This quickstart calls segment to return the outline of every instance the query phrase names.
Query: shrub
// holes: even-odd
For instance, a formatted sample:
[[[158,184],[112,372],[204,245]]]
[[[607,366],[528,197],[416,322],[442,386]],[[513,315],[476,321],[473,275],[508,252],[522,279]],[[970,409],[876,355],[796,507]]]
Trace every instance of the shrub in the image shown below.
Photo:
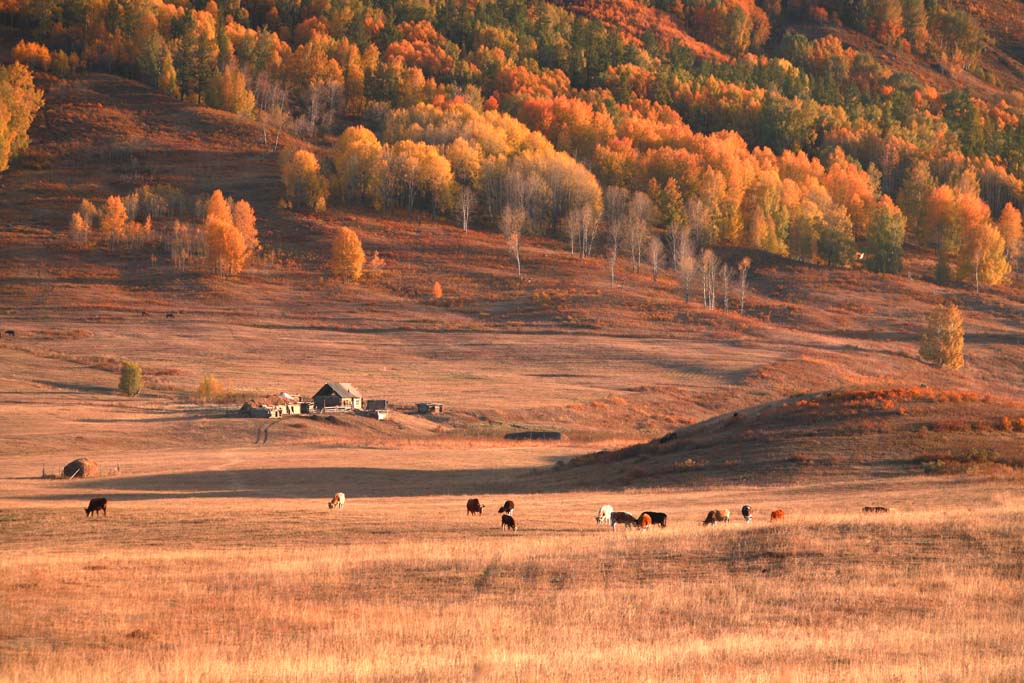
[[[962,316],[957,306],[951,303],[939,304],[929,315],[927,327],[922,337],[919,352],[923,359],[940,367],[948,367],[954,369],[959,369],[964,365],[963,352],[963,341],[964,337]]]
[[[292,153],[286,151],[282,158],[282,180],[285,186],[285,199],[295,208],[310,212],[320,212],[326,208],[326,200],[328,193],[326,181],[320,173],[320,166],[314,154],[306,150],[297,150]]]
[[[34,86],[33,80],[28,68],[22,64],[16,62],[9,66],[0,65],[0,172],[7,170],[11,159],[28,147],[29,141],[28,131],[36,114],[43,104],[43,92]]]
[[[199,402],[204,403],[211,402],[223,395],[224,391],[223,384],[212,374],[206,374],[201,381],[196,393]]]
[[[129,361],[123,361],[121,365],[120,375],[120,379],[118,387],[121,392],[129,396],[135,396],[140,393],[142,386],[142,372],[141,368],[137,363]]]
[[[903,246],[906,229],[906,220],[898,209],[890,203],[887,203],[875,213],[868,227],[867,238],[867,250],[869,254],[866,264],[867,268],[875,272],[897,274],[902,271]]]
[[[26,42],[23,38],[11,51],[11,56],[13,60],[20,62],[40,71],[48,71],[51,64],[51,54],[48,48],[44,45],[33,42]]]
[[[99,231],[101,238],[109,242],[118,242],[124,239],[128,221],[127,210],[120,196],[110,195],[105,201],[99,219]]]
[[[260,247],[257,230],[255,213],[247,202],[224,197],[220,189],[213,192],[206,204],[206,215],[202,228],[204,234],[207,260],[210,269],[220,275],[236,275],[241,272],[250,258]]]
[[[333,275],[341,280],[355,282],[361,278],[366,258],[361,242],[357,234],[352,229],[342,226],[337,229],[332,244],[329,266]]]

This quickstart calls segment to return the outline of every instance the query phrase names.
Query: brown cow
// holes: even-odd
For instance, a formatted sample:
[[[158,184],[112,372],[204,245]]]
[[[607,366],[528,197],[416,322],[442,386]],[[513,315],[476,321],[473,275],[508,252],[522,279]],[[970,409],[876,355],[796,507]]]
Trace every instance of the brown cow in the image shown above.
[[[498,513],[513,515],[515,506],[514,502],[511,500],[506,500],[503,504],[498,510]]]
[[[650,515],[644,512],[639,519],[639,525],[641,530],[645,530],[652,525],[652,521]]]
[[[780,509],[771,512],[770,517],[770,521],[782,521],[785,515],[784,510]]]
[[[86,516],[88,517],[95,513],[97,517],[101,510],[106,517],[107,511],[107,499],[103,497],[97,497],[91,499],[88,505],[85,509]]]
[[[627,528],[632,526],[634,527],[638,525],[639,521],[635,517],[628,513],[624,512],[612,512],[610,518],[611,528],[614,529],[617,524],[624,524]]]
[[[474,514],[481,515],[483,510],[485,506],[480,503],[479,499],[475,498],[472,498],[467,501],[466,507],[467,511],[467,515]]]
[[[502,514],[502,530],[508,529],[514,532],[517,530],[516,522],[512,516],[507,514]]]
[[[725,509],[723,510],[713,510],[709,511],[703,523],[705,526],[709,524],[714,525],[720,522],[728,522],[731,515],[730,510]]]

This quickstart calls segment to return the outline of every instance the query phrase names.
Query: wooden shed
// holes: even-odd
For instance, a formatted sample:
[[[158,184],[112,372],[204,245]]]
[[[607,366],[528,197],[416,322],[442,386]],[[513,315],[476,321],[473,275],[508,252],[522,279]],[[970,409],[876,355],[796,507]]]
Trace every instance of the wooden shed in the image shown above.
[[[340,382],[332,382],[324,385],[313,397],[314,408],[318,411],[332,412],[337,411],[348,411],[359,410],[363,408],[362,394],[352,384]]]

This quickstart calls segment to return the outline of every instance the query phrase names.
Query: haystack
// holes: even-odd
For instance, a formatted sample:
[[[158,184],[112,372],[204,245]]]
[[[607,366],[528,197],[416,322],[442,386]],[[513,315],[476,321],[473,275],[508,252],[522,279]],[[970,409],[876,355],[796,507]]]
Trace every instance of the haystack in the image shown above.
[[[98,464],[94,461],[88,458],[79,458],[67,464],[63,469],[63,475],[66,479],[71,477],[81,478],[94,477],[99,475],[100,471]]]

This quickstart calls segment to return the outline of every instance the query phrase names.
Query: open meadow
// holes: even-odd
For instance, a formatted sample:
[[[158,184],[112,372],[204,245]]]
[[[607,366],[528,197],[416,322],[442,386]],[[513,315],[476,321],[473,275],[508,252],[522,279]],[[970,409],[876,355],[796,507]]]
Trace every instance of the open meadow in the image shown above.
[[[483,516],[465,516],[465,497],[486,486],[491,475],[460,476],[441,486],[447,468],[465,468],[456,456],[433,458],[434,471],[414,476],[401,461],[393,477],[379,473],[380,495],[351,495],[341,512],[327,510],[327,496],[252,496],[244,489],[289,476],[271,468],[228,481],[211,474],[218,490],[209,490],[201,476],[143,480],[137,490],[110,491],[106,482],[18,482],[18,500],[4,499],[0,516],[0,600],[7,613],[0,628],[0,680],[161,681],[707,680],[762,681],[878,680],[1013,681],[1024,678],[1024,653],[1018,644],[1024,606],[1023,535],[1024,495],[1018,482],[917,477],[886,481],[849,479],[820,484],[515,494],[518,532],[501,531],[495,511],[505,493],[482,494]],[[648,509],[668,512],[670,525],[643,531],[595,526],[594,513],[604,502],[635,513]],[[81,506],[93,491],[111,494],[109,516],[86,520]],[[710,507],[733,507],[732,523],[702,527],[703,512]],[[382,454],[359,450],[345,456],[348,467],[379,465]],[[745,525],[736,511],[742,502],[754,506],[754,522]],[[446,494],[411,495],[414,480]],[[891,505],[890,514],[865,515],[862,505]],[[769,523],[769,510],[785,508],[784,522]],[[518,454],[526,463],[541,464],[540,451]],[[303,465],[278,452],[274,463]],[[184,471],[190,462],[167,462]]]

